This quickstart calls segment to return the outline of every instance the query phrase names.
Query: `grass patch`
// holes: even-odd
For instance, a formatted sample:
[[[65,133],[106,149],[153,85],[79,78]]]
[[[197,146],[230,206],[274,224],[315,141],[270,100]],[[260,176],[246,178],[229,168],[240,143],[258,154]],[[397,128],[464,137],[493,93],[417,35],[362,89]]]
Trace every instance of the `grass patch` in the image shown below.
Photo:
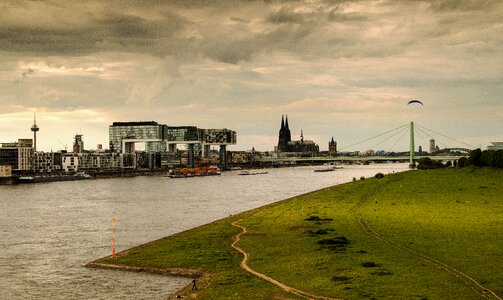
[[[414,171],[387,175],[382,179],[371,178],[325,189],[286,200],[215,222],[129,250],[126,254],[115,259],[105,258],[102,262],[123,265],[164,268],[169,267],[200,269],[210,274],[210,282],[199,282],[198,299],[250,299],[250,294],[255,299],[297,299],[263,280],[247,273],[238,267],[243,256],[230,247],[233,238],[240,230],[230,225],[236,220],[248,230],[239,243],[240,247],[251,254],[249,264],[252,268],[288,285],[315,295],[348,299],[375,298],[422,299],[480,299],[479,295],[454,276],[415,257],[399,251],[365,233],[355,217],[355,213],[361,215],[373,229],[381,235],[409,248],[444,262],[471,276],[501,296],[503,295],[502,259],[503,239],[499,238],[503,227],[503,185],[499,184],[503,178],[503,170],[465,168],[461,169],[445,168],[446,169]],[[306,217],[305,208],[312,213]],[[362,262],[374,264],[363,267]],[[337,251],[319,251],[332,248]],[[185,290],[185,296],[192,291]]]

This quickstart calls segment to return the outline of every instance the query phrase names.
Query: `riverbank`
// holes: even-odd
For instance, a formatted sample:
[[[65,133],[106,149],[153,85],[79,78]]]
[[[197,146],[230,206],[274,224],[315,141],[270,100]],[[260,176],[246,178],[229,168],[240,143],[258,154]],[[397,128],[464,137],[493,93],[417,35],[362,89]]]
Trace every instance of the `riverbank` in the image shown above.
[[[290,293],[242,269],[240,265],[243,255],[230,246],[240,230],[231,223],[238,221],[247,231],[237,244],[250,255],[249,265],[252,269],[286,285],[316,296],[350,299],[365,298],[450,299],[478,299],[483,295],[491,299],[501,299],[503,292],[503,278],[499,275],[502,268],[503,241],[499,238],[503,224],[503,202],[500,197],[503,191],[501,170],[487,169],[449,169],[407,172],[388,175],[381,179],[372,178],[332,187],[289,199],[233,216],[128,250],[115,258],[106,258],[96,261],[101,263],[142,268],[174,268],[203,270],[210,275],[200,280],[197,292],[187,287],[177,293],[186,296],[191,295],[200,299],[296,299],[301,297]]]

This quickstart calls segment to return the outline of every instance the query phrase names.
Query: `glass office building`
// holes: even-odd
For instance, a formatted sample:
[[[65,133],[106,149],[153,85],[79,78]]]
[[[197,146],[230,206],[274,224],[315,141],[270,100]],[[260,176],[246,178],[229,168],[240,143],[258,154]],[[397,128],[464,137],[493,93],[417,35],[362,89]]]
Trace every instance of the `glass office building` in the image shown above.
[[[109,130],[110,148],[111,152],[123,152],[123,140],[130,140],[126,146],[125,153],[130,153],[134,152],[134,141],[147,143],[145,147],[154,151],[157,149],[166,149],[165,142],[164,147],[158,143],[164,140],[165,133],[167,126],[153,121],[148,122],[115,122],[109,126]]]
[[[152,121],[145,122],[115,122],[109,126],[110,150],[117,153],[131,153],[135,152],[135,143],[145,143],[145,152],[150,153],[162,153],[167,151],[169,146],[169,152],[173,152],[177,144],[187,144],[198,153],[202,150],[202,145],[228,145],[236,143],[236,132],[228,129],[201,129],[194,126],[169,126]]]

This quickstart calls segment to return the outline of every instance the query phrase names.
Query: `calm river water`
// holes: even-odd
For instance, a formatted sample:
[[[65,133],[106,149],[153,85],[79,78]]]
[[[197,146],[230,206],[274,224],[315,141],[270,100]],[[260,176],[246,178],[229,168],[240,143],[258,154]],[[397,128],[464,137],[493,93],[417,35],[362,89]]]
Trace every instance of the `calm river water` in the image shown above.
[[[372,177],[378,172],[388,173],[406,170],[408,164],[379,164],[367,166],[347,166],[334,172],[317,173],[312,171],[316,167],[305,167],[269,169],[268,174],[253,176],[238,176],[238,171],[226,172],[221,176],[185,179],[171,179],[160,176],[150,177],[121,178],[19,185],[13,186],[0,186],[0,299],[162,299],[189,283],[189,279],[116,271],[89,269],[82,266],[88,262],[111,254],[111,217],[117,218],[116,246],[119,251],[210,222],[221,218],[293,196],[336,184],[350,181],[354,177]]]

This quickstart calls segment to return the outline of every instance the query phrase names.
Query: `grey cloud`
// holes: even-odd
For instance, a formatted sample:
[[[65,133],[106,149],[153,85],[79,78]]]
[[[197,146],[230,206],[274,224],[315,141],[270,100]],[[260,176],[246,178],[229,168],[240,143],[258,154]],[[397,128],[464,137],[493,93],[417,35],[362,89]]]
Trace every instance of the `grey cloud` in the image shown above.
[[[278,11],[269,15],[266,20],[271,23],[275,24],[290,23],[303,23],[304,21],[304,15],[300,13],[296,13],[291,9],[283,7]]]
[[[34,73],[35,71],[34,69],[30,68],[28,70],[22,73],[22,77],[25,78],[29,77],[27,76]]]
[[[356,22],[367,21],[369,18],[366,16],[356,13],[342,13],[337,10],[333,9],[328,14],[328,20],[334,22]]]
[[[238,17],[230,17],[230,20],[238,23],[249,24],[250,22],[250,20],[244,18]]]
[[[461,0],[463,1],[457,0],[435,0],[431,2],[431,8],[434,10],[443,12],[444,11],[467,11],[482,10],[486,10],[491,8],[497,5],[502,5],[500,0]]]

